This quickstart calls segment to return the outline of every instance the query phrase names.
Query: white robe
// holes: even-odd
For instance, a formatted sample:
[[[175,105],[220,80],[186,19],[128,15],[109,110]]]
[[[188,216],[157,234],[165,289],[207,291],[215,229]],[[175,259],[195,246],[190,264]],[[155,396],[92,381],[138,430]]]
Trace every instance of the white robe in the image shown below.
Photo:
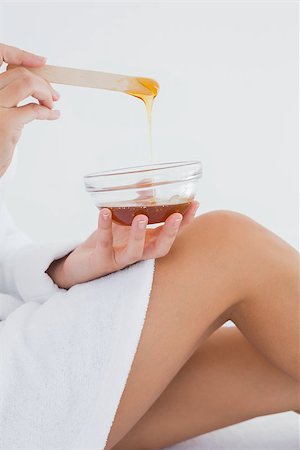
[[[15,227],[4,205],[6,190],[10,182],[12,168],[0,180],[0,426],[0,450],[25,449],[103,449],[132,364],[143,326],[151,290],[154,267],[154,260],[141,262],[116,273],[91,282],[75,286],[68,290],[59,289],[45,272],[52,261],[66,254],[74,248],[74,243],[36,245]]]

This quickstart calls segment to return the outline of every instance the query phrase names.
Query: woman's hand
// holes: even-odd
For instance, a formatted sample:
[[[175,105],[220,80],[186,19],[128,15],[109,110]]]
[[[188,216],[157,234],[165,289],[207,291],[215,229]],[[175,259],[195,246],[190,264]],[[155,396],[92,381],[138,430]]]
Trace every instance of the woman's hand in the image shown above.
[[[67,256],[52,263],[47,272],[56,284],[63,288],[69,288],[73,285],[89,281],[119,270],[136,262],[142,260],[162,257],[168,253],[179,231],[180,231],[192,222],[199,204],[194,201],[183,218],[181,214],[175,213],[169,216],[164,225],[151,229],[147,229],[148,218],[144,215],[139,215],[134,218],[131,227],[127,227],[112,223],[111,211],[105,208],[100,211],[99,216],[98,229],[80,246]]]
[[[20,66],[0,74],[0,177],[4,174],[10,164],[16,144],[20,137],[24,125],[36,119],[41,119],[52,120],[59,118],[59,111],[53,111],[53,102],[59,99],[59,95],[51,86],[48,82],[21,66],[36,67],[45,64],[45,58],[32,54],[16,48],[0,44],[0,67],[4,63]],[[17,105],[30,96],[34,97],[39,103],[29,103],[22,106]]]

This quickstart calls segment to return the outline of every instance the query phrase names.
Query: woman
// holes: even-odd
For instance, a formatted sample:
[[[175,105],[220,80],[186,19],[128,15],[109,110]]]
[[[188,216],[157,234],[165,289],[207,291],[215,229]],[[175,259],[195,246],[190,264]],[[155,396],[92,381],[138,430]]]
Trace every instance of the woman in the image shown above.
[[[198,205],[194,203],[183,220],[180,214],[170,216],[163,227],[154,232],[146,229],[147,217],[140,214],[129,229],[112,225],[110,211],[106,208],[100,212],[98,230],[73,251],[74,243],[62,248],[51,245],[43,247],[34,245],[15,228],[3,206],[1,212],[1,226],[0,321],[0,448],[54,448],[157,449],[196,435],[257,416],[299,408],[298,287],[298,255],[292,248],[270,232],[244,216],[229,212],[212,212],[193,220]],[[0,75],[0,159],[2,196],[10,173],[14,150],[24,124],[36,119],[57,120],[59,113],[53,110],[53,103],[60,96],[48,83],[19,66]],[[0,56],[6,63],[21,66],[38,66],[44,64],[45,59],[11,47],[0,45]],[[36,97],[38,104],[17,105],[28,96]],[[219,328],[229,319],[236,323],[236,328]]]

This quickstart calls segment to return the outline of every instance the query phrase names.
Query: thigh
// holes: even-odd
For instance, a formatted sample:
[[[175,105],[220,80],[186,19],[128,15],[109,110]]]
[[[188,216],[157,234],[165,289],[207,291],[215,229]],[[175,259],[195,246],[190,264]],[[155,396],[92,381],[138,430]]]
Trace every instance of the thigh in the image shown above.
[[[133,428],[116,446],[113,450],[134,450],[163,448],[207,432],[227,426],[261,415],[276,413],[297,408],[297,394],[300,384],[271,364],[248,342],[238,329],[234,328],[220,328],[204,343],[200,346],[178,373],[159,398]]]
[[[201,343],[228,318],[233,319],[250,341],[274,364],[297,378],[299,358],[297,342],[299,299],[298,280],[298,257],[292,249],[267,230],[243,216],[234,213],[218,212],[200,216],[176,241],[169,255],[157,261],[150,301],[145,323],[137,351],[108,440],[107,449],[111,448],[122,439],[152,405]]]
[[[151,296],[145,323],[137,351],[127,383],[120,402],[107,444],[107,448],[111,448],[127,433],[155,401],[203,340],[207,337],[228,318],[228,309],[237,292],[223,272],[229,269],[222,259],[221,238],[222,230],[213,237],[211,231],[213,222],[203,217],[195,221],[177,240],[169,255],[157,260]],[[215,238],[221,241],[216,245]]]

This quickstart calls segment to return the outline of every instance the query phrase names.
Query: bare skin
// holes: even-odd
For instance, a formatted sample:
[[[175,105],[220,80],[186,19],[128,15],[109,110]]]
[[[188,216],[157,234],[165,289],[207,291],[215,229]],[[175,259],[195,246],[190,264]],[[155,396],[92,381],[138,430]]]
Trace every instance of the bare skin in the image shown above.
[[[147,448],[162,448],[220,428],[262,415],[286,411],[297,407],[297,395],[299,397],[299,384],[293,379],[268,361],[251,345],[237,328],[223,328],[218,330],[206,341],[201,345],[178,373],[159,398],[125,437],[115,446],[113,450],[141,450]]]
[[[191,357],[204,343],[210,335],[228,319],[232,319],[253,347],[273,366],[299,386],[299,353],[298,338],[299,298],[299,264],[297,252],[273,234],[244,216],[227,212],[215,212],[198,217],[177,239],[169,254],[157,261],[153,287],[147,317],[135,359],[109,437],[106,449],[111,449],[123,439],[158,399],[174,378]],[[158,442],[147,442],[145,434],[145,442],[139,442],[140,448],[157,448]],[[209,430],[223,426],[225,419],[218,418]],[[246,417],[241,412],[233,421],[242,421]],[[295,400],[289,406],[285,405],[283,409],[296,409]],[[190,437],[189,432],[182,430],[180,436]],[[267,404],[264,413],[268,413]]]

